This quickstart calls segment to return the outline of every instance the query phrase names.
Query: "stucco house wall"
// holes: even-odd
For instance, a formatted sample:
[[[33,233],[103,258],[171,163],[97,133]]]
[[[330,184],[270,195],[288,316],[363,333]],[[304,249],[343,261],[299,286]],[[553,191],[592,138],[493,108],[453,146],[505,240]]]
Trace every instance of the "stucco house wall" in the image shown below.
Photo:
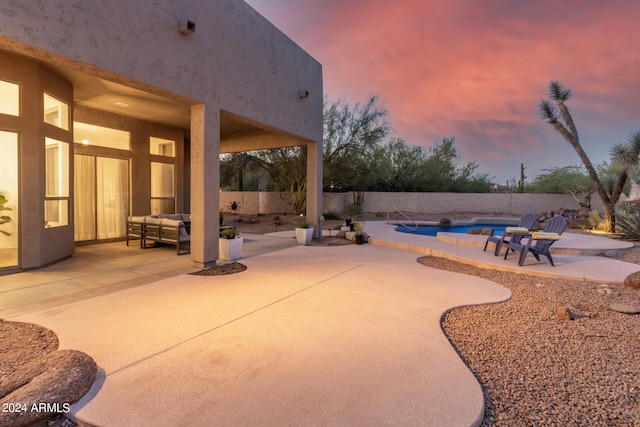
[[[177,202],[192,213],[191,257],[197,267],[214,264],[218,256],[218,225],[209,218],[215,218],[219,209],[219,154],[224,151],[306,144],[308,153],[308,215],[317,219],[322,212],[322,67],[318,62],[242,0],[103,0],[96,2],[81,0],[35,0],[27,2],[2,2],[0,9],[0,49],[54,68],[73,70],[107,83],[114,83],[170,100],[190,108],[190,122],[186,127],[191,141],[185,152],[182,200]],[[73,232],[66,231],[56,241],[59,249],[45,248],[50,261],[70,256],[73,251]],[[260,131],[244,134],[226,135],[221,132],[221,122],[229,118],[255,127]],[[51,243],[43,240],[43,231],[36,226],[37,239],[21,239],[22,245],[47,246]],[[179,31],[179,23],[186,20],[195,24],[195,32],[186,36]],[[21,152],[22,159],[41,166],[38,153]],[[44,265],[45,257],[31,261],[30,266]],[[146,171],[134,172],[133,179],[142,179]],[[134,196],[134,211],[138,212],[136,200]],[[21,134],[21,148],[26,136]],[[309,95],[299,97],[300,90]]]
[[[320,64],[242,0],[218,0],[211,2],[196,0],[102,0],[98,2],[87,2],[83,0],[62,0],[54,2],[41,0],[4,4],[0,12],[3,16],[0,26],[0,47],[28,56],[48,59],[51,63],[67,66],[123,84],[195,105],[203,103],[213,108],[234,113],[312,141],[322,141],[322,124],[307,119],[322,114],[322,84]],[[188,19],[194,21],[197,29],[192,35],[184,36],[178,30],[179,21]],[[309,97],[301,100],[297,95],[299,90],[309,90]]]

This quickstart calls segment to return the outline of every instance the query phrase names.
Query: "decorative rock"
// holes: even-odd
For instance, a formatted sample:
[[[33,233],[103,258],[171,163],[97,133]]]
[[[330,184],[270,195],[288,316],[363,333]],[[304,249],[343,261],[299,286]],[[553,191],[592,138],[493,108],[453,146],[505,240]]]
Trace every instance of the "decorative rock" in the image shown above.
[[[575,320],[576,316],[569,308],[562,306],[560,306],[556,308],[556,314],[561,318],[567,320]]]
[[[480,234],[483,235],[490,236],[493,231],[493,229],[491,228],[481,228],[480,230]]]
[[[451,226],[452,222],[451,219],[447,218],[441,218],[439,222],[439,225],[442,226]]]
[[[567,227],[571,229],[590,229],[591,225],[588,218],[580,218],[571,217],[567,218]]]
[[[577,213],[577,218],[589,218],[591,214],[591,209],[583,208],[581,208]]]
[[[636,289],[640,289],[640,271],[629,274],[624,280],[624,285],[631,288]]]
[[[640,307],[627,304],[619,303],[615,303],[610,305],[611,310],[627,314],[640,314]]]
[[[356,236],[355,232],[346,232],[345,235],[345,239],[355,242],[356,238]],[[363,234],[363,241],[364,243],[368,243],[369,239],[369,235],[365,232]]]
[[[26,426],[48,418],[55,413],[68,411],[68,405],[77,401],[88,392],[95,378],[97,371],[97,367],[93,359],[84,353],[74,350],[63,350],[50,353],[27,364],[24,368],[7,375],[7,383],[16,384],[23,383],[24,385],[0,399],[0,405],[19,402],[29,410],[14,412],[0,412],[0,425]],[[41,372],[25,384],[23,377],[24,371],[32,373]],[[39,407],[42,402],[48,404],[46,408]],[[30,410],[35,406],[36,410]]]

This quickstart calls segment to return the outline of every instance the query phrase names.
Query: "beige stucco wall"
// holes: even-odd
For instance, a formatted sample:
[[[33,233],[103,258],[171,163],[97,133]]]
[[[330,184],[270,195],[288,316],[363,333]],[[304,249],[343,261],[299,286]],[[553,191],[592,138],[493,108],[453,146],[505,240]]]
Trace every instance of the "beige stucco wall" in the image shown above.
[[[578,205],[570,195],[564,194],[499,193],[367,193],[365,199],[365,210],[369,212],[386,212],[398,209],[404,212],[425,212],[437,214],[454,212],[495,213],[513,214],[518,216],[529,211],[540,212],[559,209],[579,209]],[[602,204],[598,198],[594,196],[591,208],[602,211]],[[351,200],[349,196],[347,205]]]
[[[367,192],[365,198],[365,213],[380,213],[395,212],[396,209],[408,213],[448,214],[454,213],[503,214],[518,216],[530,211],[537,213],[559,209],[577,209],[578,205],[570,195],[562,194],[539,194],[481,193],[477,194],[457,193],[403,193]],[[257,214],[294,213],[288,202],[288,193],[270,192],[243,192],[223,191],[220,196],[224,212],[232,201],[240,202],[241,209],[240,213],[253,215]],[[352,193],[323,193],[323,214],[344,215],[346,206],[352,203]],[[592,201],[592,209],[603,212],[602,202],[595,197]]]
[[[11,212],[20,232],[19,240],[20,262],[23,269],[41,266],[71,256],[74,250],[73,231],[72,223],[58,227],[45,228],[44,200],[45,196],[45,137],[72,144],[71,130],[66,130],[44,123],[43,119],[43,91],[69,104],[71,115],[73,111],[72,85],[62,76],[40,64],[0,52],[0,79],[15,82],[20,84],[22,102],[20,106],[20,115],[15,117],[4,115],[0,118],[0,129],[18,133],[19,137],[18,152],[19,194],[19,208]],[[72,205],[72,191],[69,193],[69,209]],[[69,221],[74,219],[71,211]]]
[[[0,11],[0,47],[77,69],[140,89],[192,104],[203,103],[312,141],[322,141],[322,70],[320,64],[243,1],[233,0],[204,1],[200,0],[103,0],[96,2],[81,0],[35,1],[4,3]],[[189,19],[196,23],[196,32],[186,37],[178,31],[179,21]],[[309,98],[300,99],[297,95],[299,90],[309,90]],[[313,117],[321,120],[308,120]]]

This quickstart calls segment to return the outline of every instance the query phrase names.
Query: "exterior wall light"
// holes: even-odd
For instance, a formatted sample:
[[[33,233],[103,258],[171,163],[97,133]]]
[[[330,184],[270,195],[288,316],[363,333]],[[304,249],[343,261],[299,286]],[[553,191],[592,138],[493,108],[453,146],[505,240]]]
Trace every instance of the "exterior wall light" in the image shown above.
[[[185,35],[189,35],[195,32],[195,22],[194,22],[190,20],[184,20],[179,22],[179,30],[181,34]]]

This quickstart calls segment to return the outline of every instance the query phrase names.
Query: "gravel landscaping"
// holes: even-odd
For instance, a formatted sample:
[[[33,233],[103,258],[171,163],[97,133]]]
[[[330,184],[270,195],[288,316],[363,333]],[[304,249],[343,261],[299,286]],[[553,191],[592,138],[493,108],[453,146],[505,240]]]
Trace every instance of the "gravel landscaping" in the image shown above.
[[[481,426],[640,426],[640,337],[640,316],[621,313],[611,309],[612,304],[640,305],[640,291],[613,284],[543,278],[479,268],[440,258],[425,257],[418,260],[422,265],[488,279],[508,288],[513,293],[510,300],[497,304],[456,308],[444,316],[442,326],[446,335],[481,384],[485,398],[485,416]],[[622,256],[626,261],[639,263],[640,251],[637,246]],[[566,318],[567,313],[571,313],[574,320]]]

